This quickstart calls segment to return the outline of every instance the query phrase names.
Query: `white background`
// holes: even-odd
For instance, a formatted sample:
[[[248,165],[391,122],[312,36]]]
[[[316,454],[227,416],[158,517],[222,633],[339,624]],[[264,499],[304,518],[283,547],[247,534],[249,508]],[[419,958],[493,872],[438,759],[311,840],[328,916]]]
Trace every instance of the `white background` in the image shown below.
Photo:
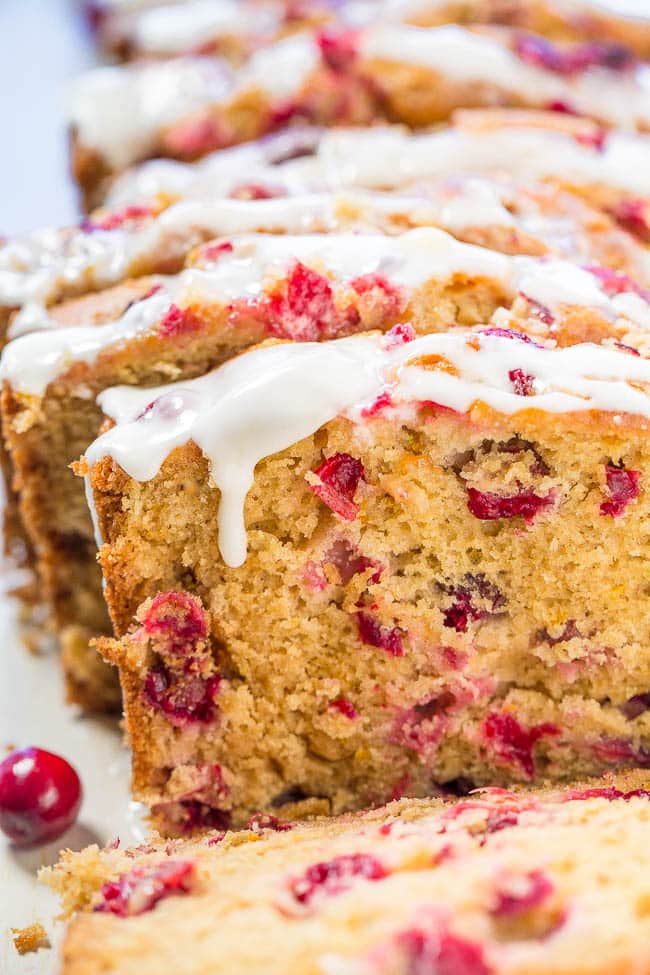
[[[66,85],[69,79],[93,63],[94,53],[84,22],[74,0],[0,0],[0,236],[16,233],[50,223],[61,224],[76,220],[76,193],[68,178],[67,139],[64,122]]]
[[[103,844],[119,835],[124,845],[140,839],[136,811],[129,806],[128,759],[115,723],[83,718],[63,703],[63,689],[55,655],[31,656],[20,643],[15,617],[16,608],[0,590],[0,758],[10,746],[36,745],[58,752],[72,762],[81,776],[85,797],[77,827],[55,844],[38,850],[17,852],[0,835],[0,975],[53,975],[58,969],[56,949],[18,957],[8,931],[40,920],[56,940],[62,926],[51,924],[58,905],[54,896],[34,880],[37,868],[43,863],[56,861],[59,845],[79,848],[96,840]],[[45,224],[65,224],[77,219],[76,193],[69,180],[65,123],[65,91],[68,80],[93,63],[95,55],[85,27],[73,0],[0,0],[0,235],[14,234]],[[11,585],[5,570],[0,580],[2,592]]]

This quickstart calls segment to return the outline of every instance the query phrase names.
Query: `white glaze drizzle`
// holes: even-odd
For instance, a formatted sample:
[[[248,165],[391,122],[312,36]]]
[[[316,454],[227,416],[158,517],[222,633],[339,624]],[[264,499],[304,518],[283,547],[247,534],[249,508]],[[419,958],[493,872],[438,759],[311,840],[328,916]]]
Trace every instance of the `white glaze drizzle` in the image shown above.
[[[163,159],[146,163],[118,178],[108,198],[109,206],[155,196],[159,192],[188,196],[226,195],[242,181],[242,172],[246,171],[246,182],[268,182],[294,192],[319,187],[363,186],[369,188],[394,188],[452,173],[500,174],[506,170],[515,177],[533,179],[555,177],[579,184],[601,183],[640,195],[650,195],[650,137],[610,132],[601,153],[576,141],[571,135],[552,128],[497,125],[479,131],[452,127],[430,134],[410,134],[398,127],[379,127],[366,130],[331,130],[321,135],[314,155],[273,165],[270,158],[278,141],[274,138],[216,152],[194,166]]]
[[[440,73],[447,78],[464,83],[483,82],[494,85],[505,91],[523,96],[533,105],[543,106],[555,100],[568,101],[579,113],[593,116],[609,123],[628,128],[650,123],[650,70],[645,64],[624,73],[594,67],[568,78],[526,63],[502,43],[491,37],[475,33],[455,25],[433,28],[381,25],[362,34],[361,56],[414,64]]]
[[[265,0],[261,3],[249,0],[186,0],[180,3],[172,3],[136,14],[128,34],[137,49],[143,53],[166,54],[182,54],[197,48],[206,42],[226,36],[242,37],[248,35],[254,38],[265,33],[270,36],[279,31],[286,15],[286,4],[281,0]],[[432,12],[437,8],[442,9],[449,4],[449,0],[345,0],[343,4],[314,6],[313,12],[326,15],[335,13],[337,24],[358,27],[366,26],[380,20],[402,21],[422,12]]]
[[[71,87],[69,106],[70,120],[82,145],[95,149],[116,168],[127,166],[152,150],[161,129],[179,119],[223,99],[233,88],[232,74],[225,63],[212,58],[189,57],[148,64],[98,68],[81,76]]]
[[[297,93],[320,62],[320,52],[313,33],[306,32],[289,37],[256,52],[233,78],[218,61],[186,57],[145,66],[102,68],[83,76],[73,88],[70,119],[77,130],[82,144],[99,150],[115,167],[125,166],[150,151],[161,128],[209,104],[221,102],[248,87],[259,87],[273,98],[285,98]],[[485,82],[528,99],[532,105],[544,105],[553,100],[567,100],[579,111],[627,128],[650,123],[650,69],[642,64],[635,69],[618,73],[600,68],[591,68],[568,79],[524,62],[499,41],[455,26],[424,28],[387,24],[363,31],[360,41],[361,58],[378,58],[419,65],[465,83]]]
[[[236,37],[249,34],[261,34],[278,30],[282,21],[282,6],[278,4],[245,2],[245,0],[190,0],[181,4],[174,4],[143,11],[136,19],[132,33],[136,48],[143,52],[169,55],[183,53],[197,48],[207,40],[230,35]]]
[[[149,298],[135,303],[118,319],[102,326],[81,326],[29,333],[13,340],[4,348],[0,362],[0,377],[9,380],[17,391],[41,396],[51,381],[76,362],[92,362],[103,349],[120,342],[124,342],[153,327],[167,312],[173,299],[173,289],[164,289]]]
[[[161,130],[198,110],[222,103],[248,89],[260,89],[273,98],[283,98],[299,91],[307,77],[319,65],[320,53],[312,35],[304,33],[291,36],[256,52],[237,73],[233,73],[225,61],[207,57],[181,57],[153,63],[99,68],[85,74],[72,86],[69,111],[70,121],[78,135],[81,145],[95,149],[115,168],[123,168],[154,150]]]
[[[104,287],[123,279],[137,263],[176,250],[180,256],[191,246],[207,237],[260,231],[295,234],[335,230],[341,223],[341,212],[359,211],[359,224],[376,225],[379,219],[400,216],[415,224],[437,224],[451,231],[460,231],[470,226],[514,226],[515,220],[501,202],[496,186],[474,177],[428,188],[420,195],[363,192],[331,194],[312,194],[252,201],[227,199],[188,201],[173,205],[141,227],[86,231],[82,228],[48,229],[9,241],[0,251],[0,305],[23,307],[23,311],[14,318],[9,333],[11,337],[33,330],[43,318],[43,307],[63,294]]]
[[[198,47],[207,40],[229,35],[238,37],[247,34],[272,33],[280,28],[284,11],[283,4],[266,0],[262,4],[245,0],[187,0],[180,3],[169,3],[134,14],[134,22],[128,33],[136,48],[144,53],[180,54]],[[365,26],[381,20],[407,22],[413,17],[431,15],[449,6],[449,0],[347,0],[336,10],[338,22],[358,26]],[[553,5],[559,12],[569,16],[594,10],[622,17],[649,18],[646,0],[557,0]]]
[[[249,351],[201,378],[152,389],[116,387],[99,394],[99,404],[117,424],[94,442],[85,455],[90,467],[110,455],[130,477],[142,482],[153,479],[173,449],[193,440],[209,461],[212,481],[220,491],[219,544],[225,563],[236,568],[247,557],[243,506],[258,462],[300,441],[340,414],[362,424],[364,411],[385,391],[396,406],[432,401],[463,414],[480,401],[509,416],[531,407],[552,413],[593,410],[633,414],[650,418],[650,396],[628,383],[650,383],[650,361],[591,344],[549,350],[515,339],[461,330],[424,336],[397,346],[390,336],[364,335],[322,343],[287,343]],[[535,397],[516,396],[508,374],[515,368],[534,376]],[[408,361],[431,355],[444,357],[456,373],[412,365]]]
[[[302,237],[253,235],[230,238],[231,250],[220,254],[215,262],[187,269],[171,279],[161,292],[132,306],[122,318],[104,325],[45,329],[18,337],[8,344],[1,357],[0,376],[9,381],[17,391],[41,396],[51,381],[75,361],[92,362],[103,349],[153,328],[174,302],[182,308],[197,303],[227,303],[236,299],[253,300],[267,286],[283,276],[293,259],[330,274],[335,281],[344,282],[364,274],[383,273],[393,285],[411,290],[431,280],[445,281],[457,273],[494,280],[513,298],[519,291],[557,312],[564,305],[585,305],[612,317],[629,315],[642,327],[647,327],[647,304],[635,295],[623,294],[609,298],[594,275],[571,263],[523,256],[513,257],[459,241],[437,228],[414,229],[399,236],[343,234],[315,234]]]
[[[282,99],[298,93],[310,74],[317,69],[320,63],[320,51],[312,33],[304,32],[286,38],[255,52],[245,64],[238,76],[237,87],[240,91],[250,86],[259,88],[274,98]]]

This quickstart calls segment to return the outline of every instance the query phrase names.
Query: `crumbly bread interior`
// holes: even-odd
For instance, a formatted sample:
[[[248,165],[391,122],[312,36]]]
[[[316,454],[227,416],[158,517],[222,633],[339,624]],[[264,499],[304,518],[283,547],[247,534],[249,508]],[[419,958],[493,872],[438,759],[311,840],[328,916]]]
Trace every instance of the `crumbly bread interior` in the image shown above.
[[[371,813],[292,826],[271,817],[255,819],[252,830],[233,834],[210,833],[192,841],[153,842],[135,850],[89,848],[78,854],[69,853],[43,878],[60,893],[66,912],[82,911],[69,925],[63,953],[63,975],[92,975],[109,971],[132,975],[172,970],[180,975],[238,975],[261,971],[274,975],[402,975],[428,971],[483,975],[607,975],[650,971],[650,856],[646,839],[650,821],[648,774],[635,773],[562,791],[512,793],[494,789],[454,803],[439,800],[401,801]]]
[[[436,785],[460,779],[479,784],[552,777],[564,780],[604,768],[650,764],[650,714],[644,706],[650,681],[645,612],[650,545],[646,529],[650,496],[643,487],[650,468],[646,422],[626,417],[613,423],[607,413],[552,415],[530,410],[509,419],[478,406],[464,416],[426,404],[407,417],[378,414],[358,424],[339,417],[299,444],[259,462],[245,508],[249,556],[239,569],[223,565],[216,532],[219,492],[210,484],[207,461],[192,442],[173,451],[155,478],[139,484],[108,457],[91,469],[103,545],[101,556],[108,603],[118,635],[127,633],[137,611],[141,626],[120,641],[103,641],[101,651],[120,668],[134,761],[135,794],[156,808],[163,829],[194,826],[217,809],[240,825],[255,810],[276,808],[295,796],[335,812],[380,802],[401,794],[428,795]],[[322,461],[342,454],[363,465],[352,520],[345,521],[312,490]],[[639,496],[613,515],[606,471],[613,466],[638,473]],[[523,496],[531,499],[532,511],[484,518],[471,499]],[[200,698],[185,710],[187,695]]]

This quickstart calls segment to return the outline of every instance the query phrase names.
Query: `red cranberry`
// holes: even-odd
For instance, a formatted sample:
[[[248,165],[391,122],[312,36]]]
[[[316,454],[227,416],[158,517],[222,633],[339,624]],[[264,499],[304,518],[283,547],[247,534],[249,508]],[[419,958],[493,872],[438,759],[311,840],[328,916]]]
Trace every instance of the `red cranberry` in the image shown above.
[[[358,507],[354,500],[354,496],[360,481],[365,480],[363,464],[357,459],[345,453],[337,453],[325,460],[314,472],[320,480],[321,484],[311,485],[310,489],[333,511],[346,521],[352,521],[357,517]]]
[[[519,819],[517,813],[511,811],[503,812],[497,810],[489,812],[486,821],[485,827],[487,835],[502,831],[504,829],[517,826]]]
[[[317,893],[336,895],[349,888],[351,879],[358,877],[371,881],[381,880],[388,875],[388,871],[377,858],[369,854],[358,853],[349,855],[342,855],[330,861],[317,863],[307,868],[302,875],[291,880],[289,888],[296,901],[307,906]]]
[[[650,751],[642,746],[637,746],[628,740],[619,738],[606,738],[592,744],[592,751],[601,762],[619,767],[627,767],[650,768]]]
[[[500,326],[492,326],[480,330],[480,334],[486,336],[494,336],[519,341],[533,345],[538,348],[542,347],[537,343],[528,335],[519,331]]]
[[[641,477],[641,471],[629,470],[611,465],[606,466],[606,478],[608,491],[610,496],[608,500],[601,503],[600,508],[601,515],[615,517],[620,516],[630,502],[638,497],[640,493],[639,481]]]
[[[186,835],[198,830],[216,830],[224,833],[229,830],[231,822],[231,814],[228,810],[222,809],[198,798],[188,799],[181,800],[155,805],[152,810],[160,820],[164,821],[166,829],[169,835]]]
[[[397,718],[391,736],[391,740],[424,756],[434,751],[448,728],[450,715],[457,711],[460,702],[452,692],[443,690],[436,696],[403,711]]]
[[[305,265],[299,261],[295,261],[289,269],[283,291],[266,299],[265,308],[270,320],[269,329],[272,333],[280,337],[304,341],[317,341],[323,338],[334,337],[345,323],[345,314],[337,308],[332,287],[328,278]]]
[[[598,265],[585,266],[585,270],[595,276],[600,282],[604,292],[610,297],[625,293],[634,293],[638,295],[647,302],[650,303],[650,289],[644,288],[627,275],[609,268]]]
[[[206,638],[208,629],[206,615],[200,599],[188,593],[171,591],[156,595],[142,618],[143,627],[148,636],[160,636],[170,642],[170,650],[185,655],[192,649],[191,645]]]
[[[650,243],[650,206],[646,200],[634,198],[624,198],[614,205],[612,209],[609,211],[619,225],[646,243]]]
[[[182,309],[172,303],[167,313],[158,326],[158,333],[163,337],[175,337],[190,332],[194,332],[203,329],[205,322],[189,308]]]
[[[140,223],[145,219],[152,216],[153,212],[152,208],[147,206],[129,205],[109,213],[101,219],[96,221],[92,220],[86,220],[80,225],[85,232],[91,232],[99,230],[110,231],[121,227],[128,224]]]
[[[280,187],[261,184],[261,183],[240,183],[232,189],[229,194],[230,198],[240,200],[251,201],[276,198],[286,195],[284,189]]]
[[[546,627],[539,630],[536,635],[538,642],[546,644],[553,647],[560,643],[569,641],[569,640],[583,637],[574,619],[568,619],[564,625],[563,629],[557,637],[552,637],[549,633]]]
[[[406,303],[401,289],[391,283],[385,275],[378,273],[369,273],[358,277],[350,281],[350,285],[357,294],[365,299],[366,303],[371,303],[380,309],[385,319],[394,319],[398,317]],[[409,341],[416,336],[411,324],[405,323],[394,327],[390,332],[391,337],[403,342]]]
[[[511,878],[511,881],[506,881],[496,890],[496,899],[492,912],[497,917],[517,917],[538,906],[553,893],[554,887],[550,879],[539,870],[534,870],[522,876]]]
[[[275,104],[271,109],[269,119],[269,128],[274,129],[284,125],[300,116],[301,110],[300,104],[296,100],[291,98],[287,98]],[[284,160],[280,159],[275,162],[280,162]],[[288,156],[290,160],[294,156]]]
[[[349,69],[357,57],[357,32],[352,30],[336,31],[321,31],[317,36],[317,42],[324,62],[332,71],[339,72]]]
[[[328,707],[329,710],[337,712],[350,720],[354,720],[358,718],[359,714],[356,708],[352,702],[344,698],[340,698],[329,703]]]
[[[143,294],[139,301],[144,301],[148,299],[162,290],[162,284],[154,284],[149,288],[145,294]]]
[[[486,578],[484,574],[466,574],[463,585],[441,587],[445,593],[454,597],[452,605],[442,610],[444,625],[459,632],[466,632],[469,622],[477,621],[486,618],[505,605],[506,599],[496,585]],[[481,598],[490,605],[486,608],[480,608],[475,605],[476,598]]]
[[[522,516],[527,524],[531,524],[537,514],[553,504],[553,495],[540,496],[529,490],[520,492],[515,495],[503,496],[490,492],[482,492],[469,487],[467,503],[469,511],[477,518],[483,520],[493,520]]]
[[[521,296],[525,299],[529,306],[531,311],[536,318],[543,323],[550,326],[554,323],[555,317],[547,306],[537,300],[532,298],[523,292],[520,292]]]
[[[604,128],[600,126],[596,126],[589,130],[581,131],[576,132],[574,137],[576,142],[582,145],[592,149],[598,152],[603,152],[606,145],[608,135],[608,131]]]
[[[389,393],[385,391],[378,396],[370,406],[362,409],[361,414],[364,418],[370,418],[377,415],[386,409],[391,408],[395,405],[393,402]]]
[[[192,861],[171,860],[151,866],[139,866],[115,880],[104,884],[100,892],[101,901],[94,908],[95,912],[112,913],[122,918],[136,916],[153,909],[159,901],[169,896],[187,894],[192,890],[196,877],[196,868]]]
[[[545,38],[534,35],[520,34],[514,38],[514,51],[521,60],[529,64],[557,73],[566,74],[566,66],[561,53],[553,43]]]
[[[560,99],[556,99],[550,101],[544,106],[546,110],[566,115],[577,116],[578,114],[568,101]]]
[[[525,62],[566,77],[581,73],[591,67],[596,66],[619,72],[632,68],[636,62],[635,56],[629,48],[617,43],[591,42],[565,47],[559,47],[543,37],[530,34],[520,34],[515,38],[514,49],[519,58]]]
[[[624,343],[619,342],[615,342],[614,345],[618,348],[627,353],[640,358],[640,352],[634,347]]]
[[[197,800],[188,799],[180,801],[179,805],[183,810],[182,831],[188,832],[198,829],[214,829],[227,831],[230,827],[231,815],[229,811],[217,808]]]
[[[179,727],[192,722],[206,724],[212,722],[217,714],[216,699],[220,690],[221,678],[218,674],[205,678],[198,674],[175,674],[167,667],[160,665],[150,669],[145,678],[142,695],[145,703],[150,707],[163,713],[171,723]]]
[[[633,720],[639,716],[650,708],[650,693],[642,693],[630,697],[620,709],[628,720]]]
[[[27,846],[43,843],[56,838],[66,831],[75,821],[81,804],[82,792],[79,777],[70,764],[60,756],[41,749],[31,747],[12,752],[0,765],[0,827],[6,835],[18,845]]]
[[[535,377],[531,374],[526,373],[521,369],[517,368],[509,371],[508,375],[513,387],[515,394],[523,397],[534,395],[534,383]]]
[[[405,344],[415,340],[416,336],[415,328],[409,323],[398,323],[389,330],[386,334],[386,345],[390,348]]]
[[[331,280],[299,261],[294,261],[288,269],[285,280],[270,294],[254,300],[238,299],[231,303],[231,320],[236,322],[240,316],[256,318],[273,336],[302,341],[317,341],[335,337],[359,323],[361,317],[358,308],[351,303],[345,307],[337,306]]]
[[[261,833],[266,829],[278,832],[290,831],[293,827],[292,823],[282,821],[272,814],[256,813],[251,816],[246,827],[256,833]]]
[[[337,570],[342,584],[347,585],[354,576],[370,569],[374,570],[368,581],[370,585],[378,583],[385,568],[381,563],[358,553],[357,549],[344,539],[335,541],[323,556],[322,564],[332,564]]]
[[[399,933],[396,938],[396,944],[405,956],[405,966],[403,970],[406,975],[469,975],[491,975],[493,969],[487,964],[482,947],[477,943],[462,938],[446,930],[424,930],[419,927]]]
[[[203,246],[200,252],[200,256],[203,261],[210,262],[215,262],[221,258],[224,254],[233,252],[234,248],[232,243],[228,240],[224,241],[211,242]]]
[[[413,791],[412,778],[409,772],[405,772],[398,780],[393,787],[390,793],[390,798],[392,802],[407,797],[413,797]]]
[[[595,787],[581,790],[569,790],[565,795],[565,801],[582,801],[597,798],[601,798],[609,801],[613,801],[624,797],[624,793],[620,790],[614,787]]]
[[[595,787],[593,788],[578,790],[569,790],[565,795],[565,801],[581,801],[600,798],[610,801],[614,801],[620,799],[627,801],[633,798],[639,798],[650,799],[650,793],[648,790],[640,789],[624,792],[614,787]]]
[[[479,620],[489,614],[482,610],[476,610],[472,605],[469,591],[464,591],[459,586],[454,603],[449,607],[443,610],[443,620],[444,626],[455,629],[458,632],[466,632],[469,621]]]
[[[399,657],[403,656],[402,631],[397,627],[384,627],[372,616],[363,612],[358,612],[356,616],[359,636],[362,642],[368,645],[385,650],[390,656]]]
[[[180,158],[191,160],[214,150],[222,148],[230,142],[227,132],[212,119],[208,117],[197,117],[180,122],[167,132],[164,138],[164,147],[167,151]]]
[[[484,721],[483,730],[486,739],[501,760],[519,766],[527,778],[533,778],[535,771],[533,752],[535,744],[543,737],[559,735],[560,731],[555,725],[547,722],[528,728],[521,725],[514,716],[505,712],[491,712]]]

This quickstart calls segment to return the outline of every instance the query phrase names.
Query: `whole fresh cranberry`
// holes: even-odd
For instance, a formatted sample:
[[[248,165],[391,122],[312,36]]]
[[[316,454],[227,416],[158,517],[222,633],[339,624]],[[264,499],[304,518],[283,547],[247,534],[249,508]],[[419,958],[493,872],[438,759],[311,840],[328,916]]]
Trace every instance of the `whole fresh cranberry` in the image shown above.
[[[82,790],[78,775],[69,763],[60,756],[39,748],[29,747],[12,752],[0,764],[0,828],[16,844],[22,846],[37,845],[56,838],[66,831],[75,821],[81,804]]]

